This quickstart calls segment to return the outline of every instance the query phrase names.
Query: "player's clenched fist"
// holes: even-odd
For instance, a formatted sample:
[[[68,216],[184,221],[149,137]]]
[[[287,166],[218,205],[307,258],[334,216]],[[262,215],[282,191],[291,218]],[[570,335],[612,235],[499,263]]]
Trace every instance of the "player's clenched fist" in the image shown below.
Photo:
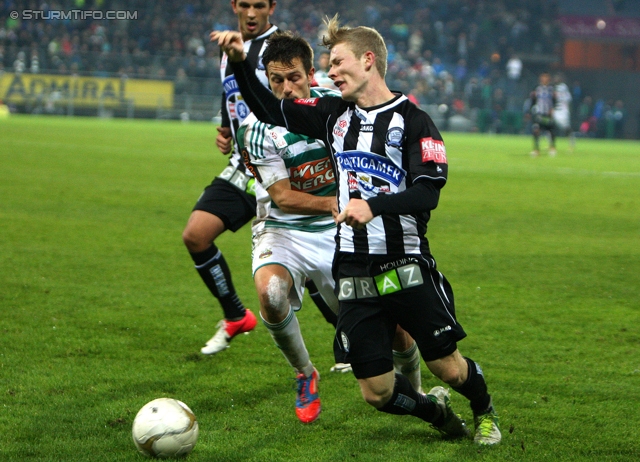
[[[338,223],[344,223],[356,229],[363,229],[366,224],[373,219],[373,215],[367,201],[360,199],[351,199],[343,211],[339,213],[335,220]]]
[[[213,31],[210,35],[210,42],[217,42],[221,48],[228,56],[230,61],[238,62],[245,59],[244,44],[241,33],[236,31]]]

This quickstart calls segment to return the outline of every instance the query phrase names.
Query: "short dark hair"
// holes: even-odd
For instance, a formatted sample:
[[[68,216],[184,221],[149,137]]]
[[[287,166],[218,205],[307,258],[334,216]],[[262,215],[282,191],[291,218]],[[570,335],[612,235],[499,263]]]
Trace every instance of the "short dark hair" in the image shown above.
[[[314,55],[313,50],[307,41],[297,34],[287,31],[277,31],[269,36],[267,40],[267,45],[262,57],[263,65],[267,68],[268,64],[272,62],[279,62],[288,65],[292,65],[295,59],[299,57],[307,75],[313,66]]]
[[[270,7],[272,6],[273,2],[273,0],[268,0],[269,6]],[[234,4],[237,3],[238,0],[232,0],[232,1]]]

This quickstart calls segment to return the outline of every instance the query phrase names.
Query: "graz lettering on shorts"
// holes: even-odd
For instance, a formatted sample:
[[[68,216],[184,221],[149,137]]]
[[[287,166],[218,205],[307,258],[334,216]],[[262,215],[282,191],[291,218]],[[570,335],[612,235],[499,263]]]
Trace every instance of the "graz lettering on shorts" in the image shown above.
[[[370,298],[379,296],[386,295],[423,284],[423,280],[419,265],[413,263],[408,265],[402,266],[385,272],[373,277],[359,277],[341,278],[339,281],[339,292],[338,296],[339,300],[346,300]]]
[[[229,182],[235,186],[239,189],[244,191],[251,195],[255,195],[255,179],[249,177],[232,165],[229,165],[220,173],[219,178],[223,179]]]
[[[344,171],[353,171],[357,173],[363,173],[375,177],[380,178],[398,187],[406,176],[406,172],[401,168],[397,166],[388,158],[371,153],[359,151],[345,151],[347,152],[337,153],[336,156],[340,169]]]

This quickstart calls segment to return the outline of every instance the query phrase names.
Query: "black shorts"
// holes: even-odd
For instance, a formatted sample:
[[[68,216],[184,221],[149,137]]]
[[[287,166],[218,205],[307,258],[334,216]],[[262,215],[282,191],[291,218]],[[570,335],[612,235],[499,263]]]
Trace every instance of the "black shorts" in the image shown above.
[[[225,223],[225,228],[235,232],[254,218],[256,211],[256,197],[244,191],[225,180],[217,177],[205,189],[194,206],[193,210],[201,210],[212,214],[220,218]]]
[[[552,116],[548,116],[536,114],[533,119],[533,128],[535,129],[537,128],[542,130],[551,131],[555,130],[555,121]]]
[[[458,341],[466,337],[466,333],[456,319],[452,289],[445,277],[437,271],[433,260],[409,255],[398,257],[367,255],[361,256],[345,253],[338,253],[334,262],[334,276],[336,280],[336,291],[340,304],[334,351],[336,362],[351,363],[356,378],[367,378],[381,375],[393,370],[392,344],[397,323],[404,328],[416,341],[424,361],[431,361],[447,356],[456,350]]]

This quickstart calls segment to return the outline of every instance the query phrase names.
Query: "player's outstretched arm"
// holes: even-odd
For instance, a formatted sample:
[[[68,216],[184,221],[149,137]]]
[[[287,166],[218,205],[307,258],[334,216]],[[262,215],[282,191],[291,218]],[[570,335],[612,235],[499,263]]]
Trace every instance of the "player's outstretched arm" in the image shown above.
[[[233,72],[244,100],[259,120],[265,123],[286,127],[286,122],[282,114],[280,101],[260,82],[251,66],[246,59],[246,55],[241,34],[236,31],[215,31],[210,34],[210,42],[216,42],[228,56],[232,66]]]

